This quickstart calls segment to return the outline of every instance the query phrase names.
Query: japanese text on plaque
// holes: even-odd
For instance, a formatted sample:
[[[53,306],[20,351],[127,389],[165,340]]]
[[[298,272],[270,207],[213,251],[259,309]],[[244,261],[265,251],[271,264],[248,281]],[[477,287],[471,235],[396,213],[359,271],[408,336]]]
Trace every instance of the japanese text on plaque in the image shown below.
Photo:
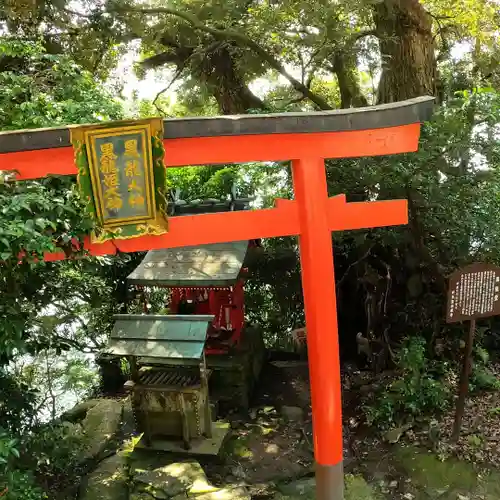
[[[99,136],[95,137],[94,149],[102,196],[101,202],[102,214],[105,223],[124,222],[145,217],[150,214],[150,200],[148,186],[148,152],[144,134],[140,132],[133,132],[120,135]]]
[[[474,264],[474,269],[470,268],[461,272],[455,273],[450,282],[450,287],[448,297],[448,304],[447,317],[448,321],[460,321],[466,319],[481,317],[486,317],[498,314],[500,307],[500,269],[486,264]]]

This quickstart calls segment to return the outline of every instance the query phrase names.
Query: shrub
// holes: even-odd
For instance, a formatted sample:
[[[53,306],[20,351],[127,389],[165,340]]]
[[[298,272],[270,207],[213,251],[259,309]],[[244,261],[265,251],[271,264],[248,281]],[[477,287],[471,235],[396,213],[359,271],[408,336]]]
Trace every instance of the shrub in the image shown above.
[[[48,425],[32,430],[23,440],[14,439],[7,431],[0,431],[0,492],[5,491],[1,500],[41,500],[54,497],[54,492],[72,488],[79,483],[79,477],[81,470],[81,452],[83,443],[80,437],[72,431],[71,427],[51,425]]]
[[[422,416],[442,411],[447,408],[451,400],[451,394],[444,381],[439,379],[447,370],[447,366],[444,362],[439,365],[433,364],[426,356],[426,341],[419,337],[414,337],[406,341],[398,353],[397,360],[399,376],[377,393],[373,404],[364,407],[365,414],[369,425],[376,425],[383,428]]]
[[[36,486],[33,476],[30,472],[17,469],[16,464],[20,457],[18,446],[18,441],[11,436],[8,432],[2,429],[0,432],[0,492],[2,495],[2,499],[9,500],[40,500],[48,498],[41,489]]]
[[[500,390],[500,380],[497,375],[494,374],[488,366],[489,362],[489,355],[487,350],[480,346],[477,346],[474,350],[474,363],[469,383],[470,389],[471,391],[492,390]]]
[[[84,444],[81,436],[74,431],[72,425],[46,425],[32,432],[23,443],[20,458],[21,466],[27,470],[32,471],[39,485],[48,493],[54,489],[60,490],[72,485],[79,477],[81,471],[82,455]]]

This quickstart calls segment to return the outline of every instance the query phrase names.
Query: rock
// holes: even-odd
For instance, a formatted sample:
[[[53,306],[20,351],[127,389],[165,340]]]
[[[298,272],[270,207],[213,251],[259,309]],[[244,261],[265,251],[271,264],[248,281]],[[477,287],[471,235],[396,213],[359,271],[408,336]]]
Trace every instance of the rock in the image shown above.
[[[242,427],[243,427],[244,424],[243,420],[233,420],[230,422],[230,426],[232,430],[236,430]]]
[[[153,497],[149,494],[145,492],[135,492],[130,495],[128,500],[154,500],[154,497]]]
[[[274,406],[266,406],[261,408],[261,412],[266,415],[271,415],[276,413],[276,410]]]
[[[316,488],[314,477],[296,481],[283,485],[278,485],[278,489],[279,493],[274,500],[316,500],[315,492]],[[345,500],[375,500],[371,488],[361,476],[355,476],[348,474],[345,477]]]
[[[282,485],[278,485],[278,491],[283,495],[292,499],[297,499],[302,498],[305,500],[314,499],[316,487],[314,478],[306,478],[308,479],[303,479]]]
[[[231,468],[231,474],[236,478],[241,480],[245,480],[247,476],[242,466],[240,465],[236,466]]]
[[[282,416],[289,421],[294,422],[298,422],[303,420],[304,415],[304,411],[300,407],[290,406],[282,406],[281,411]]]
[[[86,480],[83,492],[80,496],[80,500],[122,500],[127,498],[127,486],[126,482],[127,478],[124,458],[118,455],[115,455],[104,460],[99,464],[98,468],[89,475]]]
[[[215,489],[209,484],[205,474],[199,463],[195,461],[190,462],[178,462],[147,470],[143,470],[135,468],[133,477],[134,483],[138,485],[138,490],[147,492],[157,498],[162,498],[167,499],[183,493],[193,495]]]
[[[214,492],[209,493],[196,496],[196,500],[251,500],[251,497],[248,491],[244,487],[240,487],[232,488],[231,487],[220,489]]]
[[[278,445],[274,443],[271,443],[266,446],[265,451],[267,453],[277,455],[280,453],[280,449]]]
[[[346,474],[345,477],[345,500],[375,500],[373,492],[371,488],[362,476],[358,475]]]
[[[79,438],[83,438],[83,426],[80,424],[76,423],[72,423],[68,421],[64,421],[61,425],[64,430],[65,434],[71,436]]]
[[[109,399],[102,399],[88,411],[86,416],[82,424],[86,443],[85,458],[90,458],[99,456],[120,428],[123,406],[120,401]]]
[[[102,400],[98,399],[89,399],[91,400],[84,401],[77,404],[72,408],[61,415],[61,420],[71,422],[76,422],[83,419],[86,415],[89,410],[98,404]]]
[[[202,467],[198,462],[192,461],[194,462],[189,462],[189,467],[188,476],[192,479],[193,483],[187,494],[188,497],[196,496],[197,499],[199,495],[214,492],[219,489],[210,484]]]
[[[276,484],[271,482],[272,483],[255,483],[247,486],[251,498],[271,498],[276,491]]]
[[[393,444],[397,443],[400,439],[401,437],[404,433],[404,428],[402,427],[398,427],[388,431],[384,436],[385,440],[390,443]]]

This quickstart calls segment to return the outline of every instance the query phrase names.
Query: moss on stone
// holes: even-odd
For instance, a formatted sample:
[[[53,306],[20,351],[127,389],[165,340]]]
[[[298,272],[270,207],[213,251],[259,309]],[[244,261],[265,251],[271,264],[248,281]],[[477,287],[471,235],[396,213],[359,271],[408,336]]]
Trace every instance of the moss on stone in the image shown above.
[[[253,456],[253,452],[249,449],[248,444],[248,438],[240,436],[235,436],[228,440],[224,448],[224,452],[227,456],[231,457],[246,458],[251,459]]]
[[[365,480],[362,476],[356,475],[347,474],[345,477],[345,500],[377,500],[378,498],[372,489]]]
[[[500,473],[493,471],[480,471],[471,463],[454,459],[441,460],[433,453],[411,446],[406,447],[400,446],[395,451],[394,462],[401,467],[416,489],[422,492],[422,498],[449,500],[456,500],[459,496],[489,500],[498,500],[500,496]]]
[[[315,492],[316,487],[314,478],[308,478],[277,486],[279,491],[273,500],[316,500]],[[362,476],[347,474],[345,477],[345,500],[379,500],[379,498],[367,483]]]
[[[465,462],[452,459],[441,461],[436,455],[431,452],[421,450],[415,447],[404,447],[402,446],[397,448],[395,458],[407,473],[409,478],[420,488],[424,489],[427,494],[432,498],[440,495],[444,495],[447,491],[455,490],[467,492],[474,491],[477,485],[478,476],[474,467],[470,464]]]

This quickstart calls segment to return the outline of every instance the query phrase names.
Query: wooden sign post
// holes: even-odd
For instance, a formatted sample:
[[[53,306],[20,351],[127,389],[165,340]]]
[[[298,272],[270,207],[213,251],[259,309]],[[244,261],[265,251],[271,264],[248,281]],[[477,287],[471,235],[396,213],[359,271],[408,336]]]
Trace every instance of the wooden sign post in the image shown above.
[[[166,120],[163,124],[166,167],[193,165],[291,160],[295,200],[277,200],[275,209],[170,217],[168,231],[160,235],[147,235],[98,243],[87,239],[85,247],[92,255],[114,254],[118,251],[130,252],[283,236],[298,236],[299,240],[308,345],[316,468],[317,498],[323,500],[343,500],[343,453],[340,368],[332,238],[331,231],[338,231],[406,224],[408,219],[407,200],[399,200],[347,203],[345,195],[328,196],[325,159],[382,155],[410,152],[418,149],[421,122],[430,118],[433,106],[433,97],[421,97],[403,102],[371,107],[328,112]],[[32,179],[51,174],[70,175],[76,173],[68,128],[0,133],[0,169],[17,171],[19,179]],[[46,260],[64,259],[65,253],[45,255]]]
[[[456,271],[451,275],[448,294],[447,323],[470,321],[469,331],[466,337],[462,370],[459,389],[452,439],[458,441],[465,408],[465,404],[469,386],[469,379],[472,369],[472,356],[476,319],[489,317],[500,314],[500,267],[482,263],[476,263]]]

